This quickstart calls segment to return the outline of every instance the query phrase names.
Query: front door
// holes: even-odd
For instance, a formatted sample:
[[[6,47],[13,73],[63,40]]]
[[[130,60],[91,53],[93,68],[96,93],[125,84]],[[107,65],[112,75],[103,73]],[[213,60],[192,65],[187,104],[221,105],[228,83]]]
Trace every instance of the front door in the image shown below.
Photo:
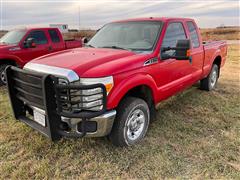
[[[24,45],[22,45],[23,49],[20,52],[16,51],[16,56],[20,57],[24,62],[25,63],[26,63],[31,60],[49,53],[52,51],[49,48],[49,43],[46,36],[46,32],[42,30],[34,30],[30,32],[25,39],[26,40],[29,38],[33,38],[36,45],[36,47],[30,48],[24,47]]]
[[[159,64],[159,72],[157,80],[160,95],[160,99],[164,99],[174,94],[183,88],[186,84],[191,78],[191,77],[192,68],[190,62],[187,60],[177,60],[173,58],[168,58],[170,59],[162,60]],[[161,49],[165,47],[176,47],[176,44],[178,40],[180,40],[187,39],[187,35],[186,33],[182,22],[169,22],[162,42]],[[165,52],[168,55],[173,56],[175,52],[174,50],[168,50],[170,51],[160,52],[163,57]]]

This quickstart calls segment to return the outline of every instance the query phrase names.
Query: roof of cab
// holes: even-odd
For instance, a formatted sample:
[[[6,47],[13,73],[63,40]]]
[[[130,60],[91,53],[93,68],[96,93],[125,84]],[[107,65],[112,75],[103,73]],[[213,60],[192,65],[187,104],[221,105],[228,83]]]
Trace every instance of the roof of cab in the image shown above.
[[[25,31],[34,30],[46,30],[55,29],[59,29],[55,27],[26,27],[22,28],[17,28],[12,30],[27,30]]]
[[[179,20],[183,21],[181,20],[189,21],[193,21],[193,19],[189,18],[185,18],[169,17],[147,17],[145,18],[137,18],[129,19],[114,21],[115,22],[125,22],[140,21],[162,21],[164,22],[172,20]]]
[[[59,29],[55,27],[29,27],[25,29],[30,30],[44,30],[55,29]]]

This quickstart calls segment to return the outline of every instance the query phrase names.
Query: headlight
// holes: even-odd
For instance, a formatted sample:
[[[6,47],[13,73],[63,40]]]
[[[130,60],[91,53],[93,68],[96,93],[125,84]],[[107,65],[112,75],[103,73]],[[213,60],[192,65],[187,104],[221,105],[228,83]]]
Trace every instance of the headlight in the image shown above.
[[[100,83],[104,85],[106,89],[107,94],[109,94],[114,85],[113,78],[112,76],[107,76],[109,77],[97,78],[80,78],[80,84],[87,85],[95,84]],[[86,94],[87,92],[88,91],[93,91],[91,90],[86,90]]]
[[[89,110],[93,110],[97,111],[102,109],[102,94],[99,94],[103,91],[102,90],[101,88],[95,88],[93,89],[83,90],[82,89],[81,94],[84,95],[82,100],[83,100],[82,108],[85,109],[90,107],[94,107],[89,109]],[[96,78],[80,78],[80,84],[85,85],[97,84],[98,83],[102,84],[105,86],[107,94],[109,94],[114,85],[112,76],[108,76],[110,77]]]

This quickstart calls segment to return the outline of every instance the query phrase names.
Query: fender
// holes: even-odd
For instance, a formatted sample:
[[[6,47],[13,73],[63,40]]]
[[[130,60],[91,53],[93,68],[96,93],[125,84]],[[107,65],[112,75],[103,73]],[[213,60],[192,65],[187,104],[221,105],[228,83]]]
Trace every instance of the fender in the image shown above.
[[[153,78],[148,74],[143,73],[139,74],[136,74],[132,75],[125,80],[123,80],[113,88],[111,93],[109,94],[107,104],[108,109],[113,109],[117,107],[119,103],[129,90],[130,90],[138,86],[144,85],[150,88],[152,92],[154,102],[157,102],[157,86]]]
[[[8,60],[13,61],[17,64],[16,65],[22,68],[23,67],[25,63],[18,57],[13,55],[0,54],[0,63],[2,59],[3,60]]]

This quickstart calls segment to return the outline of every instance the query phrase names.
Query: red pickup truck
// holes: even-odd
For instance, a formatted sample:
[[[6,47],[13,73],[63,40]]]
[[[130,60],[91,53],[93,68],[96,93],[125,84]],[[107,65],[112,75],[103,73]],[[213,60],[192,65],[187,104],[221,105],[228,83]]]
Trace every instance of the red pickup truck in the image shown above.
[[[108,24],[101,28],[85,47],[50,54],[36,59],[26,64],[23,70],[12,66],[6,69],[9,93],[15,117],[53,140],[57,140],[63,137],[95,137],[108,136],[114,145],[121,146],[129,146],[138,143],[146,134],[150,119],[154,117],[156,104],[192,85],[200,80],[200,88],[209,91],[215,87],[220,74],[220,69],[225,63],[227,52],[227,44],[222,41],[213,41],[209,43],[203,43],[197,26],[194,20],[185,18],[143,18],[119,21]]]
[[[11,31],[4,35],[0,40],[0,85],[6,84],[6,79],[4,74],[4,70],[7,65],[12,65],[20,67],[23,67],[27,62],[40,56],[54,52],[72,48],[81,47],[82,45],[81,41],[74,40],[64,41],[62,36],[58,28],[29,28],[27,29],[19,29]]]

